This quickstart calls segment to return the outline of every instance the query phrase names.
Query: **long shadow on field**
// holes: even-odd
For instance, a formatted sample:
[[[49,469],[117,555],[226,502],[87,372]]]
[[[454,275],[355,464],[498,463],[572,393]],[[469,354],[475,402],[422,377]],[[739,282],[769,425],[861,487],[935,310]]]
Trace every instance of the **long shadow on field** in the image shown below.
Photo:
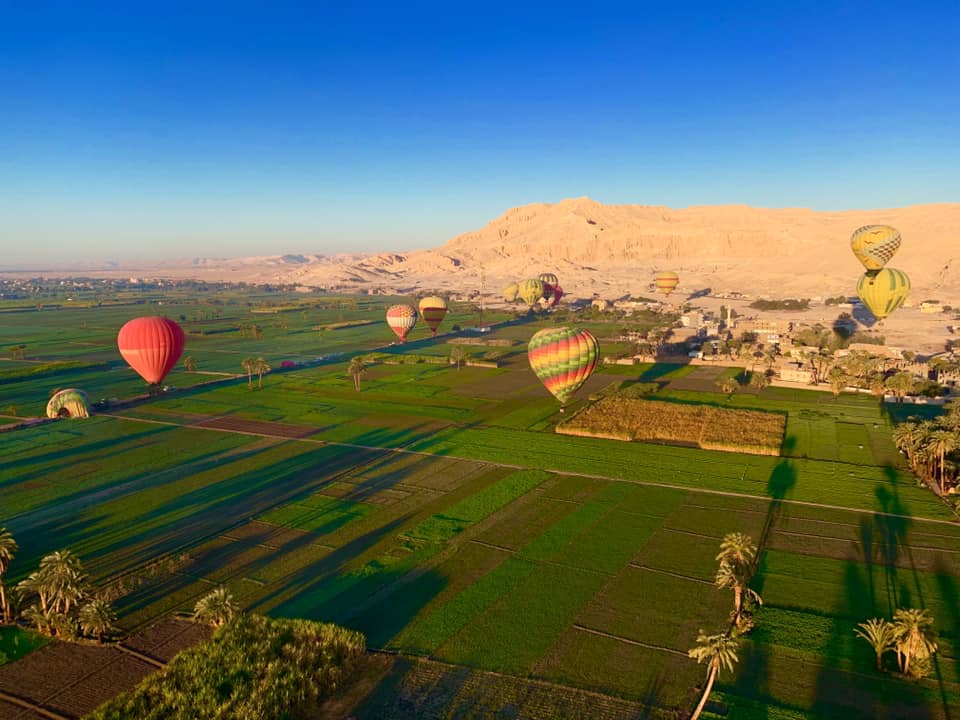
[[[140,431],[94,442],[87,442],[72,448],[62,448],[38,455],[33,455],[17,460],[4,462],[5,480],[0,482],[0,486],[13,483],[24,482],[35,478],[44,477],[50,474],[50,469],[43,466],[54,461],[57,465],[62,465],[64,460],[73,456],[89,454],[103,457],[100,452],[118,445],[128,444],[133,445],[143,442],[145,438],[173,431],[175,427],[156,425]],[[6,476],[6,473],[17,468],[32,465],[41,465],[40,469],[26,474]],[[31,432],[27,429],[17,432]]]
[[[957,581],[943,561],[939,560],[935,569],[937,583],[939,587],[941,603],[949,614],[950,626],[942,629],[942,634],[949,637],[953,643],[955,656],[960,650],[960,592]],[[954,657],[955,682],[960,683],[960,657]]]

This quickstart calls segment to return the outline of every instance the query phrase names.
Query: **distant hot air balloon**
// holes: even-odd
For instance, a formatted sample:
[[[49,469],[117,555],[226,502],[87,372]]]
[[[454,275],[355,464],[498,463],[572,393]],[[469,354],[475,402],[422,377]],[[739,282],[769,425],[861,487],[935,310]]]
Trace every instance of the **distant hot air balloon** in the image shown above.
[[[538,278],[542,282],[551,286],[555,286],[559,283],[557,276],[552,273],[541,273]]]
[[[547,389],[564,405],[592,374],[599,360],[599,346],[595,337],[588,331],[583,329],[562,327],[539,330],[528,343],[528,358],[532,369]]]
[[[46,407],[47,417],[52,418],[64,417],[71,418],[87,418],[90,414],[89,399],[84,391],[71,388],[57,391],[50,399]]]
[[[512,283],[503,289],[502,294],[505,301],[509,303],[515,302],[518,296],[518,292],[519,288],[517,283]]]
[[[908,297],[911,286],[909,278],[903,271],[889,268],[880,269],[872,278],[868,272],[860,277],[857,288],[857,294],[861,300],[878,320],[884,319],[901,306]]]
[[[655,278],[655,284],[657,291],[662,293],[667,298],[679,284],[679,277],[676,272],[665,271],[657,274]]]
[[[159,384],[176,364],[181,356],[185,342],[185,337],[182,329],[176,322],[165,317],[152,316],[136,318],[128,322],[120,329],[117,339],[118,348],[123,358],[148,384]]]
[[[448,311],[447,301],[443,298],[438,296],[428,296],[420,300],[419,305],[419,311],[420,315],[431,329],[431,333],[435,336],[438,328]]]
[[[559,303],[564,294],[563,289],[559,285],[555,285],[553,289],[553,294],[552,298],[551,307],[556,307]]]
[[[417,311],[411,305],[405,304],[399,304],[389,307],[386,313],[386,319],[389,326],[399,338],[401,343],[405,342],[406,337],[410,330],[412,330],[417,321]]]
[[[871,282],[879,272],[896,253],[901,244],[901,237],[899,231],[889,225],[869,225],[857,229],[851,236],[851,250],[866,269]]]
[[[518,286],[518,296],[531,308],[543,297],[544,291],[544,283],[538,279],[528,279],[520,282]]]

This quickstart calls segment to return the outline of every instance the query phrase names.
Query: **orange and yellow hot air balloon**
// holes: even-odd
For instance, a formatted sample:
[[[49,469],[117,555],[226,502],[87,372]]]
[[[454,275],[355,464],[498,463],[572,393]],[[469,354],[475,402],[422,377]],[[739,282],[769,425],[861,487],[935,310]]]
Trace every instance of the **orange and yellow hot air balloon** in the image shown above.
[[[668,271],[664,271],[658,273],[655,277],[655,286],[657,291],[668,297],[672,293],[679,283],[679,277],[676,272]]]

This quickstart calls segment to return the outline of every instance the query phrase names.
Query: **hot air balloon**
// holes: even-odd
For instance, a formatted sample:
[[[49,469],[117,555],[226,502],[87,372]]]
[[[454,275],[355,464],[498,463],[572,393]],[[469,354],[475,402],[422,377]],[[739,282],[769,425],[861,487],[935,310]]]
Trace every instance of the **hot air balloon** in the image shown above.
[[[502,294],[505,301],[509,303],[515,302],[518,296],[518,283],[512,283],[503,289]]]
[[[556,307],[559,303],[564,294],[563,289],[559,285],[555,285],[553,289],[553,293],[552,298],[551,307]]]
[[[417,311],[413,306],[406,304],[396,304],[387,309],[386,316],[387,323],[403,344],[409,331],[413,329],[417,321]]]
[[[899,231],[889,225],[869,225],[857,229],[851,236],[851,250],[866,269],[871,282],[879,272],[895,254],[901,245],[901,237]]]
[[[556,275],[552,273],[543,273],[539,275],[538,279],[545,284],[553,286],[557,285],[559,281]]]
[[[858,282],[857,293],[863,303],[878,320],[882,320],[901,306],[908,297],[911,286],[908,276],[901,270],[884,268],[878,271],[875,276],[871,277],[870,273],[865,273]]]
[[[438,328],[448,311],[448,305],[444,298],[437,296],[429,296],[420,300],[419,305],[419,311],[420,315],[431,329],[431,333],[435,336]]]
[[[564,405],[592,374],[599,360],[599,346],[595,337],[588,331],[583,329],[562,327],[539,330],[531,339],[528,348],[528,359],[534,372],[548,390]]]
[[[538,279],[528,279],[520,282],[518,286],[518,296],[531,308],[543,297],[544,291],[544,283]]]
[[[84,391],[71,388],[57,391],[50,399],[46,407],[46,413],[48,418],[88,418],[90,414],[89,399]]]
[[[181,356],[185,342],[185,337],[182,329],[176,322],[165,317],[152,316],[136,318],[126,323],[119,331],[117,341],[119,351],[124,359],[148,384],[159,384],[176,364]]]
[[[675,272],[665,271],[657,274],[655,278],[655,284],[657,291],[662,293],[667,298],[677,286],[679,282],[679,277]]]

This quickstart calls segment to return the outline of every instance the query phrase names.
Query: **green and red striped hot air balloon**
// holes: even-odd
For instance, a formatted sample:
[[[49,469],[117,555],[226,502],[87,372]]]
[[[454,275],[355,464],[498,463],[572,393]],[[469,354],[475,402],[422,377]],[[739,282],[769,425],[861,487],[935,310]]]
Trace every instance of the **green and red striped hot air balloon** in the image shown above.
[[[405,342],[406,337],[409,331],[413,329],[417,321],[417,312],[415,308],[408,304],[399,304],[389,307],[386,313],[386,321],[395,334],[399,337],[401,343]]]
[[[531,338],[528,348],[528,357],[531,368],[547,389],[564,405],[592,374],[599,361],[599,346],[595,337],[586,329],[561,327],[540,330]]]
[[[420,315],[431,329],[431,333],[435,336],[438,328],[448,311],[447,301],[443,298],[438,296],[429,296],[421,299],[419,303],[419,311]]]

